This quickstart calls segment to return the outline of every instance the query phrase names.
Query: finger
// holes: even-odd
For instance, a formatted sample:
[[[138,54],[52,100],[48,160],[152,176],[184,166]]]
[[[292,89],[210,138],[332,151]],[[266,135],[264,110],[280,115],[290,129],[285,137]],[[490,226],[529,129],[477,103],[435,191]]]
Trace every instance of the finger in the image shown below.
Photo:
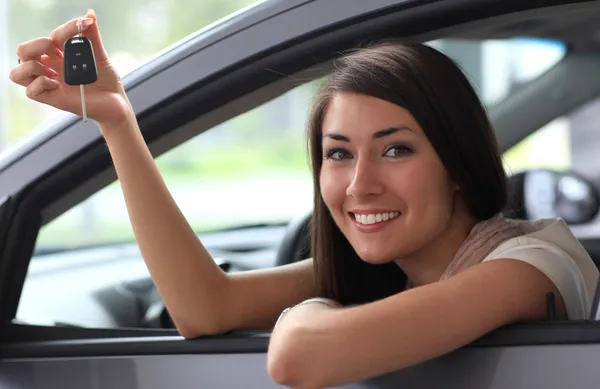
[[[26,89],[26,96],[31,99],[37,101],[43,102],[45,99],[45,92],[51,91],[59,87],[60,83],[45,76],[38,76]]]
[[[83,34],[86,37],[91,41],[97,62],[101,62],[108,61],[108,56],[103,44],[96,15],[93,9],[89,9],[84,17],[93,19],[94,23],[87,28]]]
[[[21,65],[14,68],[9,72],[9,78],[14,82],[20,85],[27,87],[33,80],[39,76],[58,77],[59,73],[37,61],[30,60],[21,64]]]
[[[99,29],[97,25],[95,13],[90,9],[83,19],[81,19],[82,34],[90,40],[92,44],[95,56],[98,62],[107,60],[107,56],[101,40]],[[63,49],[66,41],[79,33],[78,26],[79,17],[69,21],[52,31],[50,38],[54,41],[55,45],[61,49]]]
[[[75,18],[70,20],[62,25],[53,30],[50,35],[50,39],[53,41],[56,46],[62,49],[64,46],[64,44],[68,39],[73,37],[79,33],[78,26],[79,18]],[[82,18],[81,25],[82,31],[86,31],[90,25],[94,23],[94,18]]]
[[[17,56],[21,62],[32,60],[40,61],[42,55],[47,55],[54,58],[62,58],[62,52],[58,49],[50,38],[37,38],[18,45],[17,48]]]
[[[61,75],[64,67],[63,59],[50,57],[46,55],[43,55],[40,62],[45,66],[51,68],[55,70]]]

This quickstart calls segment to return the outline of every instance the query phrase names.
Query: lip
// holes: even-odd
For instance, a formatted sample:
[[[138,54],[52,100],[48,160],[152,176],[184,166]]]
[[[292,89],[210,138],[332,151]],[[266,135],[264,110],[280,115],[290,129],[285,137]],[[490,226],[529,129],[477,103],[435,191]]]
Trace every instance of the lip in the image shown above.
[[[381,231],[390,225],[402,216],[402,212],[391,210],[375,209],[369,210],[357,210],[352,211],[347,214],[358,231],[365,233],[376,233]],[[356,221],[354,214],[368,214],[389,213],[392,212],[399,212],[400,214],[398,217],[384,221],[373,224],[362,224]]]
[[[355,209],[347,211],[353,214],[381,214],[386,213],[397,212],[402,213],[398,210],[390,209]]]

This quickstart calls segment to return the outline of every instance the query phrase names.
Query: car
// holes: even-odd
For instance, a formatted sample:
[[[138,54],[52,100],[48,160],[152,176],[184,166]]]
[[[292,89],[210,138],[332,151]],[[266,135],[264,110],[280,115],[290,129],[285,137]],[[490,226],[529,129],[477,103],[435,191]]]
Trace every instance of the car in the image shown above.
[[[600,221],[597,189],[600,179],[596,147],[600,140],[596,130],[600,90],[599,1],[415,0],[268,0],[256,4],[179,42],[122,79],[145,138],[163,171],[187,169],[189,160],[178,158],[178,149],[195,158],[191,175],[166,179],[177,201],[220,267],[231,272],[272,267],[307,257],[307,221],[310,217],[312,189],[307,169],[294,170],[303,163],[302,126],[314,87],[332,70],[332,58],[367,41],[390,38],[430,43],[457,60],[470,75],[480,88],[512,177],[510,212],[520,218],[563,216],[596,264],[600,264]],[[0,387],[45,389],[60,388],[277,388],[266,373],[266,356],[270,332],[241,331],[189,340],[178,335],[154,286],[137,245],[121,221],[127,218],[108,151],[95,122],[65,114],[0,156]],[[550,321],[503,327],[456,351],[430,361],[344,388],[597,388],[600,381],[600,333],[597,292],[591,317],[584,321]],[[265,153],[267,141],[274,158],[261,161],[259,169],[270,166],[267,176],[227,176],[234,170],[245,169]],[[502,57],[526,57],[533,61],[523,68],[523,61],[502,64]],[[528,162],[534,151],[542,149],[542,162]],[[253,112],[269,118],[272,128],[265,127]],[[509,74],[510,82],[498,79]]]

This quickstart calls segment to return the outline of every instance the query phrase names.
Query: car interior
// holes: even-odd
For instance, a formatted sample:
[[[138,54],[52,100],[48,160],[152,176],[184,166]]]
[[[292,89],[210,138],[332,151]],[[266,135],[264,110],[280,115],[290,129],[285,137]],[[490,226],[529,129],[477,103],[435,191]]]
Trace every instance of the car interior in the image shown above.
[[[173,325],[154,286],[135,243],[126,243],[110,247],[87,248],[86,259],[73,269],[73,260],[82,256],[81,250],[43,253],[44,260],[30,263],[17,314],[17,323],[64,327],[173,329]],[[600,95],[600,74],[597,70],[600,63],[600,45],[596,39],[598,7],[579,7],[570,12],[551,13],[546,15],[542,12],[524,12],[517,21],[512,15],[498,17],[493,20],[473,23],[467,30],[447,33],[458,39],[489,39],[528,36],[557,39],[567,42],[570,52],[563,60],[543,75],[524,85],[504,101],[490,109],[490,116],[499,135],[500,147],[505,150],[539,127]],[[598,217],[600,197],[596,184],[575,172],[534,169],[511,175],[509,179],[510,195],[505,215],[524,220],[543,217],[562,217],[575,227],[592,222]],[[310,212],[298,216],[287,224],[260,226],[202,234],[201,239],[223,270],[231,272],[279,266],[310,257]],[[201,128],[209,128],[220,121],[226,106],[184,124],[181,128],[153,143],[152,148],[161,152],[186,139]],[[242,97],[229,107],[250,104],[243,99],[253,100],[252,105],[269,100],[297,83],[303,77],[292,77],[268,85],[249,97]],[[582,244],[600,269],[600,236],[593,239],[581,239]],[[79,292],[74,297],[70,290],[55,287],[61,283],[70,284],[76,271],[82,283],[71,287]],[[327,73],[328,67],[321,64],[317,71],[310,69],[302,73],[312,79]],[[56,204],[47,207],[45,219],[50,220],[64,211]],[[546,203],[535,196],[542,191],[553,195]],[[560,97],[547,91],[557,89],[565,91]],[[108,182],[115,177],[106,175],[103,180]]]
[[[101,328],[175,328],[141,259],[141,255],[134,243],[120,247],[94,249],[97,259],[93,257],[74,270],[68,265],[62,272],[60,263],[68,264],[81,255],[77,250],[67,253],[47,254],[45,260],[28,276],[23,298],[26,302],[28,298],[44,299],[43,288],[48,297],[41,308],[38,304],[33,311],[23,310],[28,305],[21,305],[20,322],[72,327],[79,326]],[[504,214],[508,217],[519,219],[533,219],[547,217],[562,217],[573,224],[586,223],[596,217],[600,208],[598,191],[590,182],[571,172],[554,171],[547,169],[537,169],[520,172],[509,177],[509,198]],[[312,212],[297,217],[285,226],[269,226],[207,234],[200,238],[224,271],[232,272],[280,266],[310,257],[310,223]],[[84,288],[89,292],[75,298],[77,309],[70,305],[66,307],[55,294],[47,292],[50,285],[60,283],[62,279],[71,285],[74,271],[86,282],[87,286],[75,285],[78,290]],[[585,196],[570,196],[567,190],[561,190],[560,181],[574,178],[585,189]],[[547,202],[549,206],[539,210],[532,206],[528,208],[526,199],[534,195],[539,209],[540,193],[554,193],[556,197]],[[587,246],[584,241],[584,246],[596,264],[600,268],[600,254],[595,246]],[[127,275],[126,279],[116,283],[110,275],[115,273]],[[541,182],[528,179],[539,174],[549,177]],[[557,202],[567,204],[562,214],[557,214]],[[96,283],[89,283],[91,273],[95,275]],[[47,322],[48,317],[59,317],[54,322]],[[114,258],[107,263],[106,256]],[[60,320],[61,312],[65,319]]]

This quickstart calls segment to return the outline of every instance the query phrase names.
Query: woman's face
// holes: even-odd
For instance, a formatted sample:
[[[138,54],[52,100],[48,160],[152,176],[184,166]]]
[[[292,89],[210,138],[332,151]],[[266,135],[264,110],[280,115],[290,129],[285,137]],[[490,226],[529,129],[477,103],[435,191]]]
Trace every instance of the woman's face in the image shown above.
[[[360,257],[370,263],[384,263],[414,255],[429,244],[433,244],[449,227],[454,216],[455,200],[457,189],[435,151],[417,122],[406,109],[381,99],[352,93],[338,93],[333,96],[326,113],[322,127],[323,162],[320,176],[321,194],[336,223]]]

